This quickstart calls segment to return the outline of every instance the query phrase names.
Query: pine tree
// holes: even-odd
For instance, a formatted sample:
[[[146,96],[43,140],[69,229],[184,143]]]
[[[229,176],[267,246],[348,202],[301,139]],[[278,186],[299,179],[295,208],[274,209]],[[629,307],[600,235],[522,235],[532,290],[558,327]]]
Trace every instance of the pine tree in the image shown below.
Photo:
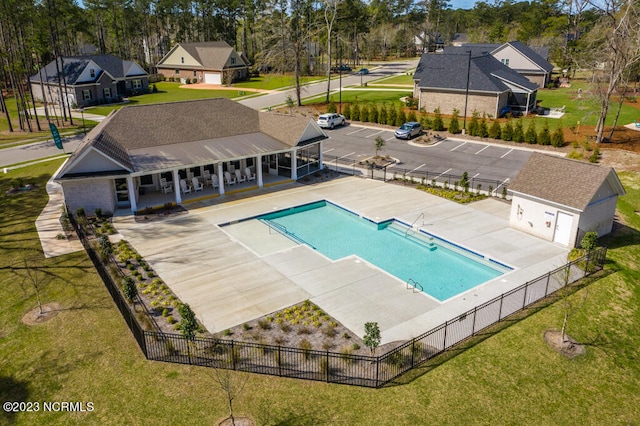
[[[554,147],[563,147],[565,143],[563,131],[561,126],[560,125],[553,133],[551,137],[551,142]]]
[[[434,118],[432,124],[432,129],[436,131],[440,131],[444,130],[444,124],[443,122],[439,107],[434,110]]]
[[[379,114],[377,105],[373,104],[369,106],[369,111],[368,118],[370,122],[374,123],[378,123],[378,116]]]
[[[387,107],[384,105],[381,106],[378,116],[378,123],[382,124],[386,124],[387,122]]]
[[[496,139],[501,139],[501,134],[502,132],[501,127],[498,121],[494,120],[490,128],[489,127],[489,132],[488,136],[491,138]]]
[[[513,141],[520,143],[524,142],[524,133],[522,121],[520,118],[516,123],[514,128],[513,137]]]
[[[396,106],[390,105],[387,116],[387,124],[393,126],[397,123],[396,122],[397,111],[395,107]]]
[[[350,120],[351,118],[351,109],[350,104],[346,104],[344,107],[343,111],[343,115],[344,115],[346,119]]]
[[[467,133],[472,136],[478,136],[480,135],[479,122],[478,123],[479,114],[478,112],[474,110],[471,117],[467,130]]]
[[[501,134],[502,139],[506,141],[510,141],[514,140],[514,131],[513,126],[511,123],[511,121],[507,121],[503,127],[502,128],[502,136]]]
[[[537,136],[536,125],[534,120],[531,120],[525,134],[525,141],[530,144],[536,144],[537,142]]]
[[[400,126],[406,122],[406,116],[403,108],[401,107],[398,112],[396,119],[395,125],[398,126]]]
[[[479,129],[479,136],[484,138],[488,137],[488,127],[486,122],[486,118],[484,113],[480,122]]]
[[[541,131],[539,132],[538,137],[538,144],[543,145],[551,145],[551,137],[548,124],[545,120],[545,122]]]
[[[449,133],[453,134],[457,134],[461,132],[459,120],[459,112],[458,110],[454,108],[452,116],[449,125],[448,129]]]
[[[356,103],[355,102],[351,110],[351,119],[355,121],[359,121],[360,119],[360,108],[358,104]]]

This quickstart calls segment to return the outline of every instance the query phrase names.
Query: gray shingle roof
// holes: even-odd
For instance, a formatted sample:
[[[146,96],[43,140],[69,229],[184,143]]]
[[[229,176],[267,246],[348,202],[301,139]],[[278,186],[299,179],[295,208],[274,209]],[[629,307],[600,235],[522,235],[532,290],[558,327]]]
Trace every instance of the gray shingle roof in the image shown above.
[[[203,69],[212,70],[220,70],[224,69],[227,62],[234,50],[229,44],[223,41],[214,41],[210,42],[178,43],[184,49],[197,61],[201,64]],[[173,48],[158,64],[162,68],[165,58],[169,57],[174,50]],[[247,65],[245,64],[236,64],[239,65]]]
[[[121,59],[115,56],[106,54],[101,55],[73,56],[58,58],[48,64],[40,70],[40,72],[29,78],[33,82],[57,82],[59,78],[58,73],[58,69],[62,69],[62,64],[64,64],[64,73],[66,80],[66,84],[72,85],[93,82],[99,78],[101,73],[97,73],[94,79],[87,81],[79,81],[81,74],[89,64],[92,61],[103,70],[109,73],[110,76],[117,79],[139,75],[146,76],[147,72],[134,74],[131,71],[134,62]]]
[[[469,64],[468,51],[459,50],[460,54],[424,54],[420,60],[413,79],[418,81],[418,87],[425,88],[460,90],[466,90],[467,78],[467,68]],[[532,92],[536,90],[537,86],[490,55],[484,53],[475,57],[472,52],[469,74],[469,91],[501,93],[511,89],[503,82],[505,80]]]
[[[311,118],[262,113],[228,99],[217,98],[200,100],[124,107],[113,113],[91,131],[81,146],[72,156],[67,165],[71,165],[82,153],[92,146],[135,172],[156,170],[169,167],[257,155],[261,153],[283,151],[307,140],[325,136],[320,129],[307,133],[309,126],[313,126]],[[64,176],[67,166],[57,176]]]
[[[584,211],[596,195],[599,189],[605,181],[609,180],[614,191],[620,195],[624,195],[624,190],[612,168],[536,152],[533,153],[509,186],[509,191],[527,195]]]

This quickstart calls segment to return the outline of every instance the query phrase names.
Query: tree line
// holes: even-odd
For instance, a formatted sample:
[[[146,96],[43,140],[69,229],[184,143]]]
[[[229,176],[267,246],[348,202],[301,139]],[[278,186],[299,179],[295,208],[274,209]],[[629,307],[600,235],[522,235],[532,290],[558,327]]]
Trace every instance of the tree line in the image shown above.
[[[244,55],[257,71],[293,72],[295,76],[329,74],[332,64],[347,63],[356,66],[367,60],[414,56],[450,44],[457,34],[466,33],[468,43],[499,43],[516,40],[533,45],[544,45],[551,49],[550,60],[563,69],[589,68],[603,70],[597,77],[606,87],[602,93],[602,108],[606,113],[610,97],[620,86],[637,78],[637,68],[633,69],[638,57],[639,5],[632,0],[550,0],[477,2],[472,9],[453,9],[446,0],[272,0],[84,0],[80,5],[74,0],[3,0],[0,5],[0,84],[4,93],[19,96],[18,111],[25,117],[29,117],[27,78],[56,57],[76,55],[88,52],[87,46],[95,46],[97,53],[109,53],[125,59],[135,60],[151,72],[162,57],[177,42],[224,40]],[[0,110],[7,112],[0,95]],[[297,82],[296,96],[300,99],[300,86]],[[31,126],[26,119],[23,126]]]

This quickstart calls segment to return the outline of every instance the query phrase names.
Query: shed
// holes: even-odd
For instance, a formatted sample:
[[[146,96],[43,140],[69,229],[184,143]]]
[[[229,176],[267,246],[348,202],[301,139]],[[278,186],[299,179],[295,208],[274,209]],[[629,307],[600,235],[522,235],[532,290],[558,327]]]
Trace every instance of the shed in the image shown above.
[[[513,196],[509,222],[511,227],[570,248],[576,247],[586,232],[597,232],[599,237],[611,232],[618,197],[626,193],[614,169],[595,164],[534,152],[510,185],[508,191]]]

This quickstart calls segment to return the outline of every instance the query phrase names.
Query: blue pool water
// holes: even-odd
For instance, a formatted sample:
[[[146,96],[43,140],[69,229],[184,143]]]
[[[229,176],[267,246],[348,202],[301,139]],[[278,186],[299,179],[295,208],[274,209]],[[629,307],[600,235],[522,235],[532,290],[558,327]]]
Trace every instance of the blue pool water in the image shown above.
[[[362,218],[327,201],[322,201],[260,216],[258,219],[269,223],[272,227],[292,239],[308,245],[334,261],[350,255],[356,255],[406,282],[410,279],[420,283],[426,293],[441,301],[456,295],[503,274],[509,269],[489,262],[478,256],[456,248],[428,235],[419,234],[398,222],[392,221],[377,223]]]

